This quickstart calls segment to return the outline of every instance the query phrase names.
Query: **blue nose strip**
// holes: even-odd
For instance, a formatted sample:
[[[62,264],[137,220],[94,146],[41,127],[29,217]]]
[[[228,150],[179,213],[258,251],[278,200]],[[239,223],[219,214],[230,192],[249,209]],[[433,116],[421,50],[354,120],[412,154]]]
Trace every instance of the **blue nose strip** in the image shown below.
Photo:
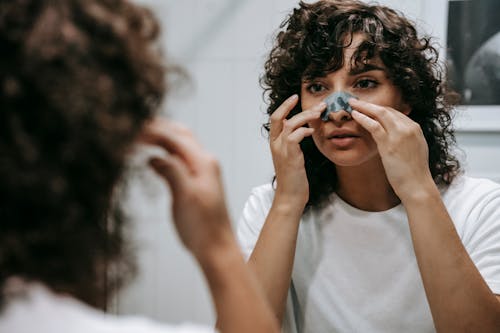
[[[349,105],[348,100],[350,98],[354,98],[358,99],[357,97],[347,92],[340,91],[342,92],[336,92],[330,95],[324,100],[327,105],[326,110],[322,113],[321,118],[325,122],[329,120],[329,114],[332,112],[338,112],[342,110],[346,111],[350,114],[353,110],[351,106]]]

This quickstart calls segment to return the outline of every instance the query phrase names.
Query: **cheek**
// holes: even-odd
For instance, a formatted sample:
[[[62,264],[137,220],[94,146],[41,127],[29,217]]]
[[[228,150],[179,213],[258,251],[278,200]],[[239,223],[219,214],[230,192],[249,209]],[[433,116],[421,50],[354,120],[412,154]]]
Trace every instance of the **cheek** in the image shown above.
[[[322,121],[319,119],[315,120],[314,120],[307,123],[308,127],[313,128],[314,130],[313,134],[311,136],[316,146],[318,147],[320,144],[322,136],[322,127],[323,121]]]
[[[370,103],[378,105],[391,107],[404,113],[408,108],[406,104],[404,103],[401,95],[397,89],[391,85],[385,87],[376,94],[371,94],[359,95],[360,99]]]
[[[300,101],[302,110],[307,110],[313,107],[323,101],[325,96],[320,95],[313,95],[307,92],[302,91],[300,97]]]
[[[323,144],[322,143],[324,139],[323,135],[324,129],[323,127],[325,123],[320,119],[318,119],[308,122],[308,127],[315,129],[311,136],[313,140],[317,147],[318,147]]]
[[[376,143],[370,134],[366,134],[363,138],[363,144],[365,148],[364,149],[365,153],[367,157],[371,157],[379,154],[377,145]]]
[[[369,132],[362,127],[363,126],[358,125],[357,127],[359,132],[363,138],[363,140],[366,144],[368,146],[373,147],[371,146],[376,146],[376,144],[373,138]]]
[[[314,128],[315,129],[315,133],[317,134],[321,128],[324,122],[320,119],[316,119],[307,123],[310,128]]]
[[[311,107],[315,105],[314,100],[309,99],[311,98],[307,98],[305,99],[301,99],[301,109],[303,110],[307,110],[311,108]]]
[[[312,134],[312,136],[311,137],[316,147],[322,154],[326,156],[325,153],[325,151],[323,151],[323,146],[324,148],[325,143],[322,139],[321,135],[316,131]]]
[[[360,94],[359,98],[367,102],[378,105],[389,106],[391,106],[387,104],[394,104],[395,101],[393,99],[388,92],[382,89],[376,94]]]
[[[365,143],[368,148],[372,150],[378,150],[376,143],[369,133],[366,137],[365,135]]]

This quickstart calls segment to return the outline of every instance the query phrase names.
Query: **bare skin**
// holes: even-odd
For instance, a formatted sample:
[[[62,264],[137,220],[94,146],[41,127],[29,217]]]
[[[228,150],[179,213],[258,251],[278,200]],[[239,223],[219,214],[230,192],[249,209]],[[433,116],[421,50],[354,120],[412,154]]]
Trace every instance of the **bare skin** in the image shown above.
[[[388,179],[407,211],[414,249],[437,332],[498,332],[500,327],[500,297],[492,293],[466,251],[458,235],[437,188],[427,168],[427,147],[420,126],[397,110],[351,99],[350,104],[360,112],[353,111],[353,118],[371,133],[377,144]]]
[[[350,68],[351,55],[362,40],[362,35],[355,35],[351,46],[344,51],[344,67],[324,77],[302,82],[301,104],[304,111],[289,120],[284,119],[298,100],[286,100],[271,117],[270,143],[277,180],[277,186],[273,203],[248,264],[256,273],[269,299],[278,320],[282,321],[287,293],[290,282],[299,222],[309,194],[303,156],[298,144],[303,137],[311,135],[320,152],[336,165],[339,182],[338,195],[351,205],[366,211],[383,211],[402,203],[407,211],[415,252],[436,329],[440,332],[498,332],[500,325],[500,304],[485,282],[466,252],[443,203],[428,167],[428,147],[419,125],[407,117],[411,110],[398,89],[390,80],[380,59],[372,59],[369,66],[361,70]],[[318,115],[324,107],[321,103],[325,97],[336,91],[347,91],[360,98],[348,101],[355,110],[351,115],[344,111],[331,113],[329,122],[323,122]],[[433,274],[438,266],[441,274]]]
[[[304,158],[299,143],[303,138],[312,134],[313,129],[301,127],[314,119],[319,118],[326,105],[320,103],[288,120],[284,119],[297,103],[299,96],[292,96],[279,107],[271,117],[270,142],[276,176],[277,186],[274,201],[249,262],[250,266],[256,274],[269,300],[278,321],[282,322],[287,293],[290,282],[299,222],[302,213],[309,196],[307,179],[304,167]]]
[[[216,160],[202,148],[190,131],[178,124],[158,118],[147,125],[140,138],[142,143],[155,145],[166,150],[169,155],[165,158],[152,158],[150,163],[154,170],[164,179],[171,188],[174,223],[181,240],[188,250],[194,255],[207,279],[218,316],[218,328],[220,332],[279,332],[278,325],[272,314],[271,309],[255,278],[246,265],[235,240],[225,202],[219,166]]]

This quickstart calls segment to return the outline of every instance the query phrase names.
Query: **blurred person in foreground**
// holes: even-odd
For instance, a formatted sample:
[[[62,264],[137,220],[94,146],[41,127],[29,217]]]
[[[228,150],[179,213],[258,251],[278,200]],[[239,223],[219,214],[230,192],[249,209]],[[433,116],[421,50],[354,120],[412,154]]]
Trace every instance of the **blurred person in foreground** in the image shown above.
[[[234,239],[225,205],[218,164],[198,143],[187,129],[164,119],[154,118],[166,89],[165,79],[166,71],[157,48],[158,24],[149,11],[125,0],[1,0],[0,5],[0,44],[2,48],[0,68],[0,332],[145,332],[208,332],[214,329],[192,325],[171,326],[136,317],[115,316],[102,312],[111,296],[133,273],[134,262],[122,232],[127,222],[118,204],[114,204],[114,192],[125,168],[125,160],[137,142],[156,146],[165,150],[166,156],[151,158],[150,164],[170,186],[175,225],[183,243],[196,258],[205,275],[213,297],[220,332],[277,332],[277,326],[264,297],[246,266]]]

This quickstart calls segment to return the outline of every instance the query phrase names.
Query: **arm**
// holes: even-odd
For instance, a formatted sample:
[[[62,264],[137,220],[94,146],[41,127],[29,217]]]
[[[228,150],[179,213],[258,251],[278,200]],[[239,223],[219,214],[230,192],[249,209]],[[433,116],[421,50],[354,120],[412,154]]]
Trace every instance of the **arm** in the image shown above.
[[[279,323],[282,323],[288,291],[290,287],[297,235],[299,223],[303,208],[299,212],[296,207],[287,207],[287,204],[281,204],[275,199],[270,210],[251,256],[248,263],[249,266],[255,274],[272,308],[273,312]]]
[[[359,112],[353,111],[353,118],[371,133],[376,142],[390,183],[402,202],[407,212],[415,253],[436,329],[440,332],[498,332],[500,325],[500,303],[487,285],[469,256],[460,239],[433,180],[428,165],[428,148],[419,125],[403,114],[395,110],[352,99],[348,102]]]
[[[282,322],[288,291],[290,284],[299,224],[304,208],[309,196],[309,189],[304,164],[304,158],[299,143],[307,136],[313,134],[313,128],[302,127],[308,122],[319,117],[325,105],[319,104],[311,110],[303,111],[286,121],[286,117],[296,104],[299,96],[294,95],[283,103],[271,116],[270,143],[276,175],[276,190],[272,205],[249,261],[249,266],[255,273],[270,303],[278,322]]]
[[[500,304],[484,280],[465,249],[455,229],[452,221],[441,199],[440,194],[433,182],[429,182],[420,193],[405,197],[403,203],[407,210],[414,247],[419,267],[437,331],[442,332],[498,332],[500,328]]]
[[[272,315],[270,307],[252,274],[246,265],[237,245],[231,228],[229,216],[226,208],[218,163],[202,148],[187,129],[166,120],[157,119],[147,125],[140,138],[143,143],[152,144],[165,149],[169,154],[163,158],[156,157],[151,159],[150,164],[155,170],[170,186],[172,197],[172,208],[175,226],[182,242],[197,260],[207,280],[219,319],[218,326],[221,332],[279,332],[278,326]]]

